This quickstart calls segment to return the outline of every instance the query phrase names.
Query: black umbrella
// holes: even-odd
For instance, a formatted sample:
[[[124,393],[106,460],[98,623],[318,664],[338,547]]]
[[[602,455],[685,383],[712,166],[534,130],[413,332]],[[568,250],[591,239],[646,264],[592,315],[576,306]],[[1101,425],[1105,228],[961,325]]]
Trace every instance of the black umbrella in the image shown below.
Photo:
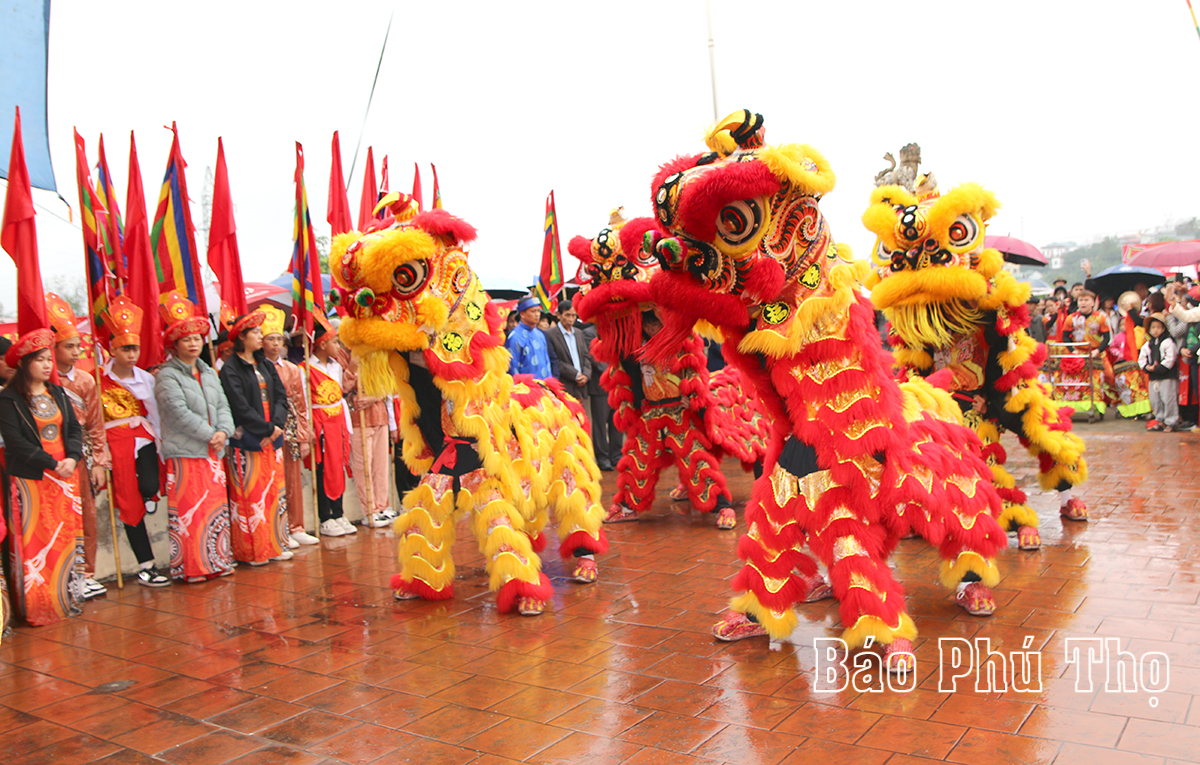
[[[1149,287],[1166,282],[1166,277],[1156,269],[1121,264],[1105,270],[1098,274],[1088,281],[1088,287],[1102,296],[1118,296],[1124,292],[1132,290],[1136,284],[1141,283]]]

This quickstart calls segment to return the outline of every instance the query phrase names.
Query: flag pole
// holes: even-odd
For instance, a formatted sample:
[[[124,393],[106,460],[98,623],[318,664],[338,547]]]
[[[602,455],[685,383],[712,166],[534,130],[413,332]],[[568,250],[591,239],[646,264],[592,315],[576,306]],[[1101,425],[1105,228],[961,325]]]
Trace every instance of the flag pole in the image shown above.
[[[1191,0],[1187,0],[1187,4],[1193,20],[1193,23],[1196,29],[1198,36],[1200,36],[1200,23],[1198,23],[1194,9],[1192,5]]]
[[[721,118],[718,112],[716,71],[715,64],[715,49],[711,13],[711,0],[706,0],[705,4],[707,25],[707,44],[709,53],[710,67],[710,75],[712,95],[713,118],[715,122]]]
[[[106,471],[106,487],[109,510],[114,559],[118,590],[123,590],[123,577],[120,560],[118,531],[117,530],[113,490],[113,477],[111,468]],[[93,353],[96,357],[93,370],[96,386],[96,395],[100,397],[101,387],[101,381],[100,372],[102,355],[98,353],[95,343],[95,337],[93,333]]]
[[[304,339],[305,365],[307,376],[304,395],[313,441],[310,447],[311,481],[312,487],[313,508],[315,516],[318,536],[320,535],[320,520],[318,504],[317,472],[318,468],[317,459],[317,445],[314,411],[312,403],[312,386],[311,345],[308,335],[302,327],[301,331]]]
[[[367,508],[370,512],[364,511],[364,525],[368,528],[373,528],[370,516],[374,514],[374,502],[371,469],[371,456],[368,452],[368,436],[366,425],[365,408],[358,408],[359,420],[361,449],[364,472],[364,478],[366,485],[366,492]],[[355,401],[357,405],[362,390],[358,390]],[[361,384],[361,380],[356,380],[356,386]]]

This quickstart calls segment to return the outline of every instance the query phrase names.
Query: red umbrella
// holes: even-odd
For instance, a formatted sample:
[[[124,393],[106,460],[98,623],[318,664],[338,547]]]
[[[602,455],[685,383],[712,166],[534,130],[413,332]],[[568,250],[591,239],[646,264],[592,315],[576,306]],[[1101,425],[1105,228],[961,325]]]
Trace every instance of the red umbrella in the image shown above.
[[[255,309],[264,302],[270,302],[290,312],[292,304],[292,296],[291,291],[270,283],[244,282],[244,287],[247,305]]]
[[[1123,254],[1124,262],[1130,265],[1162,269],[1163,268],[1190,266],[1200,264],[1200,240],[1166,242],[1145,245],[1139,244],[1125,246]]]
[[[985,246],[999,250],[1003,255],[1005,261],[1016,264],[1038,266],[1046,266],[1048,261],[1046,257],[1034,246],[1016,238],[1005,236],[990,236],[985,236]]]

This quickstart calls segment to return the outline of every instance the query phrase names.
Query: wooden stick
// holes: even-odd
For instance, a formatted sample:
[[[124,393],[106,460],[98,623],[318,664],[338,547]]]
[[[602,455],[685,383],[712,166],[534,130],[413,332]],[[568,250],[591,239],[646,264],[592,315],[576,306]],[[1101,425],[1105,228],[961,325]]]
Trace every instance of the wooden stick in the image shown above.
[[[318,445],[315,435],[315,421],[312,403],[312,374],[310,341],[306,332],[303,333],[305,357],[305,365],[307,376],[304,387],[305,404],[308,412],[310,434],[314,435],[310,450],[311,478],[312,487],[313,507],[316,518],[317,535],[320,535],[320,518],[318,502],[317,472],[319,468],[317,456]]]
[[[113,489],[113,479],[112,470],[108,469],[106,485],[109,508],[111,533],[113,546],[114,561],[116,569],[117,585],[119,590],[123,589],[123,576],[121,568],[119,549],[119,540],[117,528]],[[99,398],[102,392],[100,371],[101,367],[102,354],[98,352],[93,335],[93,369],[96,387],[96,394]],[[90,470],[84,470],[85,474],[89,474],[88,479],[90,481]]]
[[[359,418],[361,451],[366,487],[366,495],[367,507],[364,511],[364,525],[368,528],[374,528],[371,524],[374,512],[373,491],[370,462],[372,456],[368,451],[368,435],[366,425],[365,408],[358,408]],[[356,403],[361,396],[360,390]],[[360,381],[355,381],[357,386]]]
[[[112,534],[114,559],[116,569],[117,585],[119,590],[123,590],[123,577],[120,560],[119,547],[119,541],[117,532],[115,507],[112,483],[112,472],[110,468],[107,478],[107,494],[109,506],[110,522]]]

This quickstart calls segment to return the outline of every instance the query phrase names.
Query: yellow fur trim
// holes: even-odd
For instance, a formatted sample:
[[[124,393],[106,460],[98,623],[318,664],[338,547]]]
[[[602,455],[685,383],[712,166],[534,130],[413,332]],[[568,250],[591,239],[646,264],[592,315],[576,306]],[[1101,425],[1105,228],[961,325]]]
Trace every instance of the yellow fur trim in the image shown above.
[[[787,180],[804,192],[819,197],[831,191],[837,182],[830,164],[820,152],[811,146],[800,144],[783,144],[777,146],[767,147],[758,152],[758,157],[777,178]]]
[[[996,520],[1003,531],[1015,530],[1019,526],[1027,526],[1037,528],[1040,522],[1036,512],[1026,505],[1005,502],[1002,512]]]
[[[776,358],[795,355],[818,329],[818,324],[829,331],[845,322],[850,306],[855,300],[857,287],[869,269],[869,265],[863,261],[837,262],[831,267],[827,278],[829,289],[828,294],[806,297],[796,309],[786,329],[786,336],[773,331],[759,331],[748,333],[739,344],[739,350],[744,353],[762,353]],[[851,256],[848,247],[838,243],[839,252],[844,248],[847,259]]]
[[[739,612],[752,615],[765,630],[772,639],[783,639],[792,634],[798,623],[798,618],[793,609],[789,608],[782,612],[774,612],[762,606],[753,592],[746,592],[731,599],[730,604],[731,608]]]
[[[1000,209],[1000,204],[995,195],[976,183],[968,182],[954,188],[940,197],[929,206],[926,216],[930,231],[934,233],[940,241],[945,241],[947,233],[950,227],[960,215],[974,215],[980,217],[985,224]],[[984,232],[979,231],[980,239]]]
[[[922,306],[954,300],[969,301],[981,301],[988,292],[988,280],[978,272],[962,267],[931,267],[913,271],[905,271],[892,274],[871,287],[871,298],[874,305],[881,310],[895,309],[904,306]]]
[[[366,318],[346,317],[339,327],[339,335],[343,342],[358,356],[373,350],[383,349],[404,352],[428,348],[429,337],[416,326],[389,322],[378,315]]]
[[[695,326],[695,331],[702,337],[718,343],[723,343],[724,339],[723,334],[720,328],[712,324],[706,320],[699,320]]]
[[[915,640],[917,632],[914,622],[906,612],[902,612],[897,625],[891,626],[887,625],[879,618],[867,615],[860,616],[854,625],[842,633],[842,639],[846,644],[848,650],[855,650],[864,647],[868,636],[873,637],[876,645],[889,645],[897,639]]]
[[[994,562],[985,559],[977,553],[965,551],[958,555],[954,561],[943,560],[941,564],[940,580],[943,586],[950,587],[956,587],[968,572],[972,572],[979,576],[986,587],[993,587],[999,582],[999,572]]]
[[[947,391],[936,388],[919,377],[900,384],[905,421],[913,422],[919,419],[924,412],[939,420],[962,424],[962,411]]]

